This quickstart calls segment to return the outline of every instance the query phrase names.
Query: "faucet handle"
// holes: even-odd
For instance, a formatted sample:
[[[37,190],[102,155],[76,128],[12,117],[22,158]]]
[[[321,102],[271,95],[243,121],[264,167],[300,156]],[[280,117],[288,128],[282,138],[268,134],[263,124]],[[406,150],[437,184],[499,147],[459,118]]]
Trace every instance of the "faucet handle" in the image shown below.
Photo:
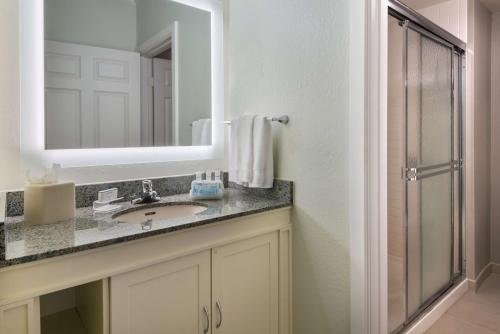
[[[133,206],[134,205],[141,201],[142,199],[138,196],[134,194],[130,196],[130,202]]]

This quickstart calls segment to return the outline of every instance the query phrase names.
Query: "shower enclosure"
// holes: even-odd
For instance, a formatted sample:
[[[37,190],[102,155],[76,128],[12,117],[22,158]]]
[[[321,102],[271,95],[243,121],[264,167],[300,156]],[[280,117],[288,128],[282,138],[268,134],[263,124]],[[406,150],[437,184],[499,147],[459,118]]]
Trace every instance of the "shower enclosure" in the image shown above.
[[[397,2],[393,2],[390,7],[388,25],[388,194],[389,308],[389,328],[391,332],[401,331],[451,288],[463,278],[463,236],[464,232],[462,214],[463,173],[462,169],[462,129],[463,45],[417,14]]]

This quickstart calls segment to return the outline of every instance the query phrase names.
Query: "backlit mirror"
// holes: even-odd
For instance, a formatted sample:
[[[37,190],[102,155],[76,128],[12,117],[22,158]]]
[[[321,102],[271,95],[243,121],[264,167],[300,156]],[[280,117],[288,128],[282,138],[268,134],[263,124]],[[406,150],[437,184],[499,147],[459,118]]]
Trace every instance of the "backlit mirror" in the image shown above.
[[[211,13],[179,2],[168,0],[44,0],[44,18],[45,150],[72,149],[211,145],[212,140],[211,31]]]

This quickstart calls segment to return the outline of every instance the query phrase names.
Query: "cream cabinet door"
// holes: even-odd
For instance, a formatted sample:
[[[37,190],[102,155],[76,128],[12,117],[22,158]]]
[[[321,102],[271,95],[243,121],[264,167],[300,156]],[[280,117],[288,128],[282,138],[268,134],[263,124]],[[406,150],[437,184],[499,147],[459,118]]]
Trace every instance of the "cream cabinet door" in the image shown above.
[[[39,298],[34,298],[0,307],[0,334],[40,334],[40,317]]]
[[[278,310],[278,281],[279,277],[278,266],[278,233],[276,232],[219,247],[212,250],[212,308],[213,312],[212,319],[212,327],[213,333],[236,334],[278,334]]]
[[[210,333],[210,262],[210,250],[200,253],[180,258],[116,276],[111,278],[111,334],[205,334]]]

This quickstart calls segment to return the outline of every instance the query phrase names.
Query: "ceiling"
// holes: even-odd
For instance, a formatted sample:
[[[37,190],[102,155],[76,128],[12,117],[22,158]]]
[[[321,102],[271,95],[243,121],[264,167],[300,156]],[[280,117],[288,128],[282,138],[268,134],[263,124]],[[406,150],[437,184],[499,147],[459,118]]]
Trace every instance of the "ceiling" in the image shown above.
[[[492,12],[499,12],[500,10],[500,0],[481,0],[482,3]]]
[[[444,2],[449,1],[451,0],[400,0],[401,2],[405,4],[409,7],[415,10],[421,9],[427,7],[438,4]],[[479,0],[492,12],[500,12],[500,0]]]
[[[434,5],[444,2],[449,1],[447,0],[400,0],[401,2],[405,4],[409,7],[416,10]],[[494,1],[496,0],[491,0]]]

